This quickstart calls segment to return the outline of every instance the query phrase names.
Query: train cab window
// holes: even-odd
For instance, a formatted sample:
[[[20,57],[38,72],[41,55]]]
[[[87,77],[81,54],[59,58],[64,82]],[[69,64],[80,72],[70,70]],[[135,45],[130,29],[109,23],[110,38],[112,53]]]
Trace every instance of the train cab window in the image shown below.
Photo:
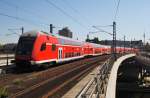
[[[56,49],[56,45],[54,44],[52,44],[52,51],[55,51]]]
[[[39,50],[43,51],[46,50],[46,43],[44,43],[41,45],[41,49]]]

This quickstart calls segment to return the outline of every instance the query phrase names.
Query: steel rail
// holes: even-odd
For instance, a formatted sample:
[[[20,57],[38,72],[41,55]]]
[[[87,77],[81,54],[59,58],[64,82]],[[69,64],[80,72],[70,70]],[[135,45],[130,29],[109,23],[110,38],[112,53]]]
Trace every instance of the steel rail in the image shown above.
[[[55,93],[65,85],[72,81],[81,75],[85,73],[90,70],[92,70],[90,69],[95,66],[90,66],[96,64],[101,61],[99,60],[101,59],[97,59],[87,64],[83,64],[82,66],[77,66],[77,67],[66,72],[60,74],[52,78],[47,79],[35,85],[34,85],[27,89],[19,92],[12,96],[10,97],[13,98],[31,98],[35,97],[38,98],[39,96],[45,98],[47,98]],[[104,58],[106,59],[107,57],[102,57],[104,61]],[[80,74],[77,74],[78,73]]]

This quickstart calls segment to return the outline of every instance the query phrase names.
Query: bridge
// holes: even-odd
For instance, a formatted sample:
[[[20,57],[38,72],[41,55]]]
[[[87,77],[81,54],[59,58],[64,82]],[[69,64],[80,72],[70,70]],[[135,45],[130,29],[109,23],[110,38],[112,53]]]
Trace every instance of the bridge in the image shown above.
[[[150,59],[147,58],[139,54],[140,55],[132,54],[128,54],[118,58],[113,64],[110,57],[102,66],[100,66],[94,70],[93,78],[91,78],[88,82],[85,79],[84,82],[87,82],[86,84],[79,93],[75,93],[78,95],[74,95],[75,92],[70,94],[65,94],[63,98],[69,98],[68,95],[73,97],[80,98],[132,98],[149,98],[150,95],[147,93],[150,92],[150,87],[149,82],[150,84],[149,71],[150,67],[148,66],[150,63]],[[74,87],[73,91],[76,91]]]

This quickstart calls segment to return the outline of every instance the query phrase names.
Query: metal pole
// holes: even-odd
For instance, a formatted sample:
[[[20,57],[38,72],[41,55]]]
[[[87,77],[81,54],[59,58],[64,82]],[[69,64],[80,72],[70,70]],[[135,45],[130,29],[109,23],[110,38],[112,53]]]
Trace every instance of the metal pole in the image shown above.
[[[113,50],[113,54],[115,61],[116,59],[116,23],[117,22],[113,21],[113,45],[112,46]]]
[[[50,33],[54,34],[53,33],[53,26],[54,25],[50,24]]]
[[[132,50],[132,38],[131,41],[131,47],[130,45],[131,48],[131,52]]]
[[[144,35],[143,33],[144,41],[143,45],[145,45],[145,32]]]
[[[146,46],[145,41],[145,31],[143,35],[144,40],[143,45],[143,51],[145,51],[145,44]]]
[[[125,52],[125,38],[126,36],[124,34],[124,54]]]
[[[22,35],[24,32],[24,27],[22,27],[21,29]]]

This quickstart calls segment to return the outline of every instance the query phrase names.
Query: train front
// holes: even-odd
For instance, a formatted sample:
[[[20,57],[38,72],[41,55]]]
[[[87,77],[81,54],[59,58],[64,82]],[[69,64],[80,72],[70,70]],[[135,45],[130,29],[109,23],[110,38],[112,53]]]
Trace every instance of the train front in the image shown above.
[[[31,65],[31,62],[30,62],[32,59],[32,54],[34,46],[35,41],[37,36],[37,33],[35,32],[29,32],[25,33],[20,36],[16,50],[15,56],[15,60],[16,66],[21,66],[19,67],[24,66]]]

